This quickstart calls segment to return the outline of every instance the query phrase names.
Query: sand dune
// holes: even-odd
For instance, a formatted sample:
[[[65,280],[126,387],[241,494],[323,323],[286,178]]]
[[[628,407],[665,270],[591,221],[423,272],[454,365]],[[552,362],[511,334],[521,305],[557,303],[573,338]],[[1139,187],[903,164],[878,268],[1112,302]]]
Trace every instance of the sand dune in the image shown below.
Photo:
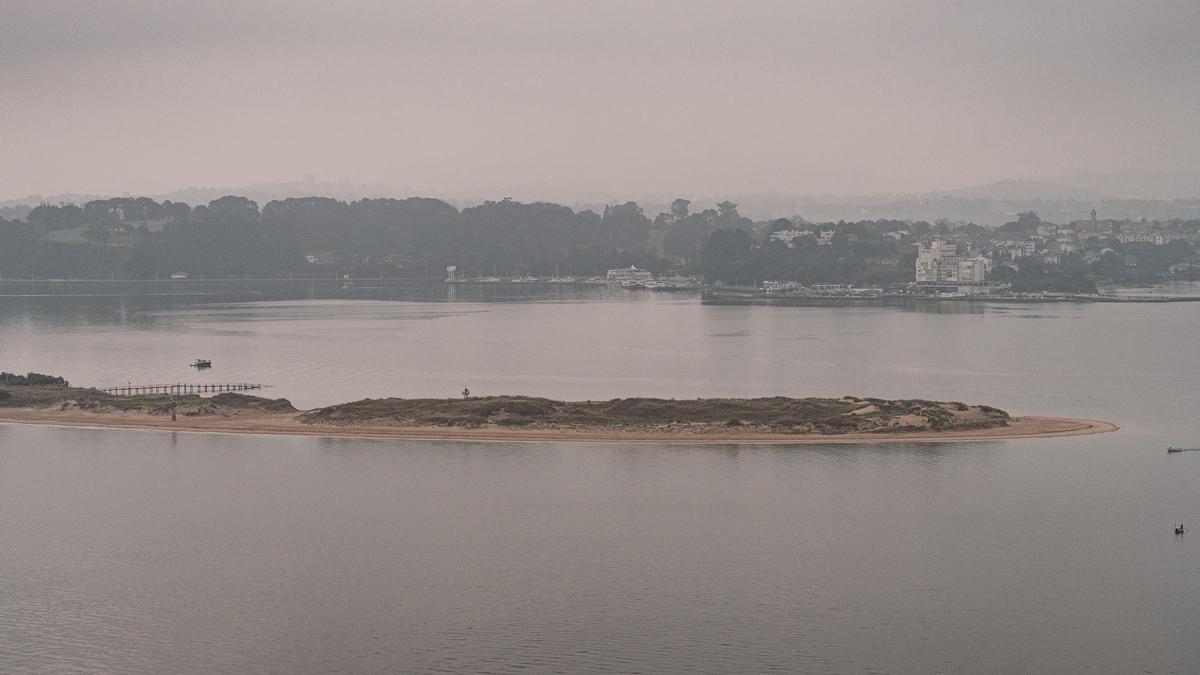
[[[628,431],[573,429],[552,430],[538,429],[423,427],[380,425],[343,426],[302,423],[296,413],[272,413],[226,417],[182,417],[174,422],[165,417],[133,412],[92,413],[75,410],[9,408],[0,410],[0,423],[51,425],[78,427],[220,433],[329,436],[419,440],[563,442],[614,442],[704,444],[816,444],[851,443],[954,442],[1040,438],[1087,435],[1116,431],[1120,428],[1108,422],[1073,418],[1013,417],[1006,427],[944,431],[910,431],[832,434],[777,434],[731,430],[701,433]]]

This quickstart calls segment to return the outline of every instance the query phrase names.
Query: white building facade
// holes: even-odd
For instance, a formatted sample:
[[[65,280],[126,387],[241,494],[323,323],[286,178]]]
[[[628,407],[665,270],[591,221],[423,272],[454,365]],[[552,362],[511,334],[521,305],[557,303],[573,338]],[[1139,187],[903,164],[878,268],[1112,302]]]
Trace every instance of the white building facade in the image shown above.
[[[985,282],[990,269],[990,261],[982,255],[961,255],[957,244],[934,240],[928,245],[921,244],[918,248],[915,272],[915,281],[920,283],[955,284],[980,284]]]
[[[775,231],[771,233],[770,238],[772,240],[783,242],[790,247],[795,247],[794,239],[806,236],[811,236],[813,233],[811,229],[789,228]]]
[[[608,269],[606,277],[607,282],[616,284],[629,283],[643,283],[652,280],[653,276],[650,271],[637,268],[634,265],[627,268]]]

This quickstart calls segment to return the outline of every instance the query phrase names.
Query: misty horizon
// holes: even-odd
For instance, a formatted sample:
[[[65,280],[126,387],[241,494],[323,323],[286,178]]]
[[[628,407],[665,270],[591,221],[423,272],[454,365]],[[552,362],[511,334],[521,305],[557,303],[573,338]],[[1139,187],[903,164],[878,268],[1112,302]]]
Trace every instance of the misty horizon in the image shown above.
[[[1200,353],[1195,348],[1200,306],[1200,0],[0,0],[0,672],[903,673],[1200,673],[1195,562],[1200,556]]]
[[[1200,93],[1195,41],[1200,9],[1189,3],[941,4],[908,7],[869,4],[576,3],[357,3],[349,7],[269,2],[215,8],[181,3],[42,3],[8,2],[0,49],[0,199],[38,194],[162,195],[186,186],[258,185],[318,176],[327,181],[384,187],[391,193],[552,199],[737,194],[843,195],[918,194],[1011,180],[1059,182],[1067,176],[1146,173],[1180,176],[1186,188],[1200,172],[1200,138],[1191,131]]]
[[[305,196],[331,197],[340,199],[430,197],[454,203],[477,203],[508,198],[529,202],[550,201],[565,203],[622,203],[629,200],[665,203],[680,197],[703,203],[716,203],[724,199],[743,197],[785,197],[801,199],[857,200],[898,199],[964,195],[1001,199],[1009,198],[1003,193],[1022,192],[1045,195],[1049,199],[1139,199],[1164,200],[1200,198],[1200,173],[1141,171],[1102,174],[1085,172],[1043,180],[1023,178],[1006,178],[984,184],[956,185],[920,192],[839,193],[776,190],[699,192],[692,190],[668,192],[643,191],[617,192],[577,190],[551,187],[518,186],[452,190],[359,183],[344,178],[339,180],[307,174],[293,180],[286,179],[243,185],[187,185],[156,193],[130,192],[87,193],[76,191],[0,195],[0,205],[51,203],[80,203],[87,200],[120,197],[145,197],[197,203],[219,196],[271,195],[266,200]],[[186,198],[188,194],[208,196]]]

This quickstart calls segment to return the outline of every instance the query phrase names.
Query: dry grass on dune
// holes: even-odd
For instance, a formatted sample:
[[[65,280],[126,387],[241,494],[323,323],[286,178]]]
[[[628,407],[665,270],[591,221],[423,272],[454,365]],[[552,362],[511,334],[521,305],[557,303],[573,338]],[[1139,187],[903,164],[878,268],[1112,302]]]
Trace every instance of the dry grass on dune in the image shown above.
[[[1005,425],[1008,419],[1007,413],[990,407],[919,400],[890,401],[849,397],[839,399],[774,397],[747,399],[661,399],[641,398],[567,402],[533,397],[497,396],[459,399],[370,399],[313,410],[300,416],[304,423],[342,426],[361,425],[384,425],[475,428],[494,426],[529,428],[610,429],[615,428],[696,430],[703,427],[793,433],[843,433],[873,431],[968,429]]]

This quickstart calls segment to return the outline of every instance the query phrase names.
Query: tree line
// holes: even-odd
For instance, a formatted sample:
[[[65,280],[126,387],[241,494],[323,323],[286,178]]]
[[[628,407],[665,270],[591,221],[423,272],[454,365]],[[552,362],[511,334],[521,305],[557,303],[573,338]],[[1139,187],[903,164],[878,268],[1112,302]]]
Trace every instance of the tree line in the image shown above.
[[[1044,223],[1030,212],[997,229],[962,223],[886,220],[810,224],[797,217],[755,222],[739,214],[737,204],[727,201],[696,211],[687,199],[678,199],[651,220],[635,201],[606,206],[599,212],[543,202],[525,203],[504,199],[462,209],[433,198],[338,200],[319,196],[272,201],[261,207],[246,197],[226,196],[197,206],[142,197],[95,200],[82,205],[39,205],[22,220],[0,220],[0,276],[71,278],[157,278],[180,272],[211,277],[349,274],[440,278],[449,264],[470,275],[602,275],[607,269],[632,265],[658,272],[670,270],[700,273],[711,282],[752,283],[770,279],[815,283],[882,284],[912,281],[917,240],[953,235],[985,249],[989,239],[1027,236]],[[1085,290],[1097,279],[1132,281],[1161,276],[1167,268],[1194,255],[1191,245],[1183,241],[1161,246],[1105,242],[1116,253],[1090,263],[1068,255],[1057,266],[1024,259],[1018,269],[998,268],[995,275],[1020,290]],[[806,233],[786,243],[771,237],[772,233],[800,228]],[[1126,256],[1134,256],[1140,264],[1131,268]],[[1195,232],[1197,222],[1181,225]]]
[[[262,207],[245,197],[227,196],[199,206],[137,198],[102,200],[83,205],[42,205],[32,210],[25,221],[0,221],[0,276],[77,276],[119,274],[142,279],[181,271],[214,276],[310,272],[314,257],[322,264],[332,261],[347,273],[440,274],[447,264],[483,274],[600,274],[612,267],[634,265],[659,271],[696,257],[707,235],[723,226],[747,224],[731,202],[692,215],[683,199],[653,222],[635,202],[606,206],[601,213],[548,203],[523,203],[506,199],[461,209],[431,198],[340,200],[315,197],[273,201]]]

